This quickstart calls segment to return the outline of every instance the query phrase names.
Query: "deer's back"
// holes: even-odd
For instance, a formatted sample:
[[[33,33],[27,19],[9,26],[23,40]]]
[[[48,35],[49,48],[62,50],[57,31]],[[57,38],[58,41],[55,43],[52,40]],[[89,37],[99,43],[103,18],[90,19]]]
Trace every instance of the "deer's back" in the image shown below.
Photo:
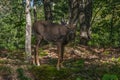
[[[66,38],[68,31],[68,29],[63,25],[55,23],[53,23],[45,21],[38,21],[33,24],[33,29],[36,35],[38,35],[43,36],[41,37],[45,40],[52,41],[62,41]]]

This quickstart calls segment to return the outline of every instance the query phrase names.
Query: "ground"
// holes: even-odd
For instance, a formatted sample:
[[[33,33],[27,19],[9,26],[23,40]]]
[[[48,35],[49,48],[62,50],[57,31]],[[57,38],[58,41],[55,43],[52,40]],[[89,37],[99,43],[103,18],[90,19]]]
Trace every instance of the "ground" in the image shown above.
[[[17,51],[0,50],[0,80],[120,80],[120,49],[118,48],[96,48],[85,46],[65,47],[64,64],[65,68],[64,68],[59,71],[57,71],[56,66],[55,68],[58,56],[57,58],[57,52],[56,47],[51,45],[48,45],[39,50],[40,54],[41,61],[42,65],[40,67],[30,64],[28,64],[25,60],[25,54],[24,52],[19,50]]]

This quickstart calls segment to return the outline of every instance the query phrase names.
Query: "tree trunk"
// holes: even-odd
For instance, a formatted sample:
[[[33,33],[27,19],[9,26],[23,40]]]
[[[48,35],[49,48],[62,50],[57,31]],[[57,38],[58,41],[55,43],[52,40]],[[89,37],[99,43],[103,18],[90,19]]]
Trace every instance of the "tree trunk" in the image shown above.
[[[51,3],[50,2],[52,1],[48,0],[43,0],[44,8],[45,20],[50,21],[54,20],[52,18],[52,14]]]
[[[27,59],[29,62],[31,55],[31,21],[30,8],[30,0],[26,0],[26,33],[25,46],[25,51],[27,55]]]
[[[89,39],[90,39],[91,31],[90,30],[91,26],[90,21],[91,23],[92,13],[92,0],[80,0],[79,3],[80,6],[79,7],[80,14],[79,15],[79,19],[80,23],[79,21],[80,27],[80,33],[81,43],[86,44]]]
[[[69,0],[69,23],[73,23],[71,24],[75,23],[76,24],[79,18],[79,5],[78,1],[80,0]]]
[[[81,43],[86,44],[87,42],[90,38],[90,28],[91,24],[90,24],[92,16],[92,0],[69,0],[69,9],[70,15],[69,13],[70,17],[69,15],[70,19],[69,18],[70,22],[71,23],[75,24],[74,23],[76,24],[78,21],[79,19],[80,29],[80,33]]]

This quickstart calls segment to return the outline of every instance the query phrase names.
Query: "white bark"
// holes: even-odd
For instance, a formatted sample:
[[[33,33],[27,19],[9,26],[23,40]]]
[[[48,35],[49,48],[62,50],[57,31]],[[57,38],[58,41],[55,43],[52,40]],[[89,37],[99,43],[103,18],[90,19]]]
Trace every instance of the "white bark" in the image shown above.
[[[26,33],[25,46],[25,51],[27,55],[27,59],[29,59],[31,56],[31,21],[30,8],[30,0],[26,0]]]

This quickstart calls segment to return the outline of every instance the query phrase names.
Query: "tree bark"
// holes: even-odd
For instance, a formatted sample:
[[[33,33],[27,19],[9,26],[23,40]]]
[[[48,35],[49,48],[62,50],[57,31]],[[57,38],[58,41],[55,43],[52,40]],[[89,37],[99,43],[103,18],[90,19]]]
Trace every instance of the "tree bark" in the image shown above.
[[[74,23],[78,24],[77,23],[79,20],[80,30],[80,35],[81,41],[80,39],[81,43],[86,44],[89,39],[90,39],[91,31],[90,30],[91,26],[90,22],[91,24],[92,12],[92,0],[68,0],[69,2],[69,12],[70,12],[69,16],[70,14],[69,18],[70,16],[69,22],[74,24]]]
[[[31,56],[31,21],[30,8],[30,0],[26,0],[26,33],[25,46],[25,51],[27,56],[27,60],[29,60]]]
[[[77,23],[77,22],[79,18],[79,5],[78,1],[80,0],[71,0],[67,1],[69,2],[69,23],[72,24]]]
[[[49,0],[43,0],[44,8],[45,20],[50,21],[54,20],[52,18],[52,12],[51,5],[51,1]]]
[[[80,14],[79,15],[79,19],[80,23],[79,21],[80,27],[80,35],[81,39],[88,39],[86,40],[90,39],[91,31],[90,30],[91,26],[90,21],[91,23],[92,13],[92,0],[80,0],[79,3],[80,6],[79,7]]]

